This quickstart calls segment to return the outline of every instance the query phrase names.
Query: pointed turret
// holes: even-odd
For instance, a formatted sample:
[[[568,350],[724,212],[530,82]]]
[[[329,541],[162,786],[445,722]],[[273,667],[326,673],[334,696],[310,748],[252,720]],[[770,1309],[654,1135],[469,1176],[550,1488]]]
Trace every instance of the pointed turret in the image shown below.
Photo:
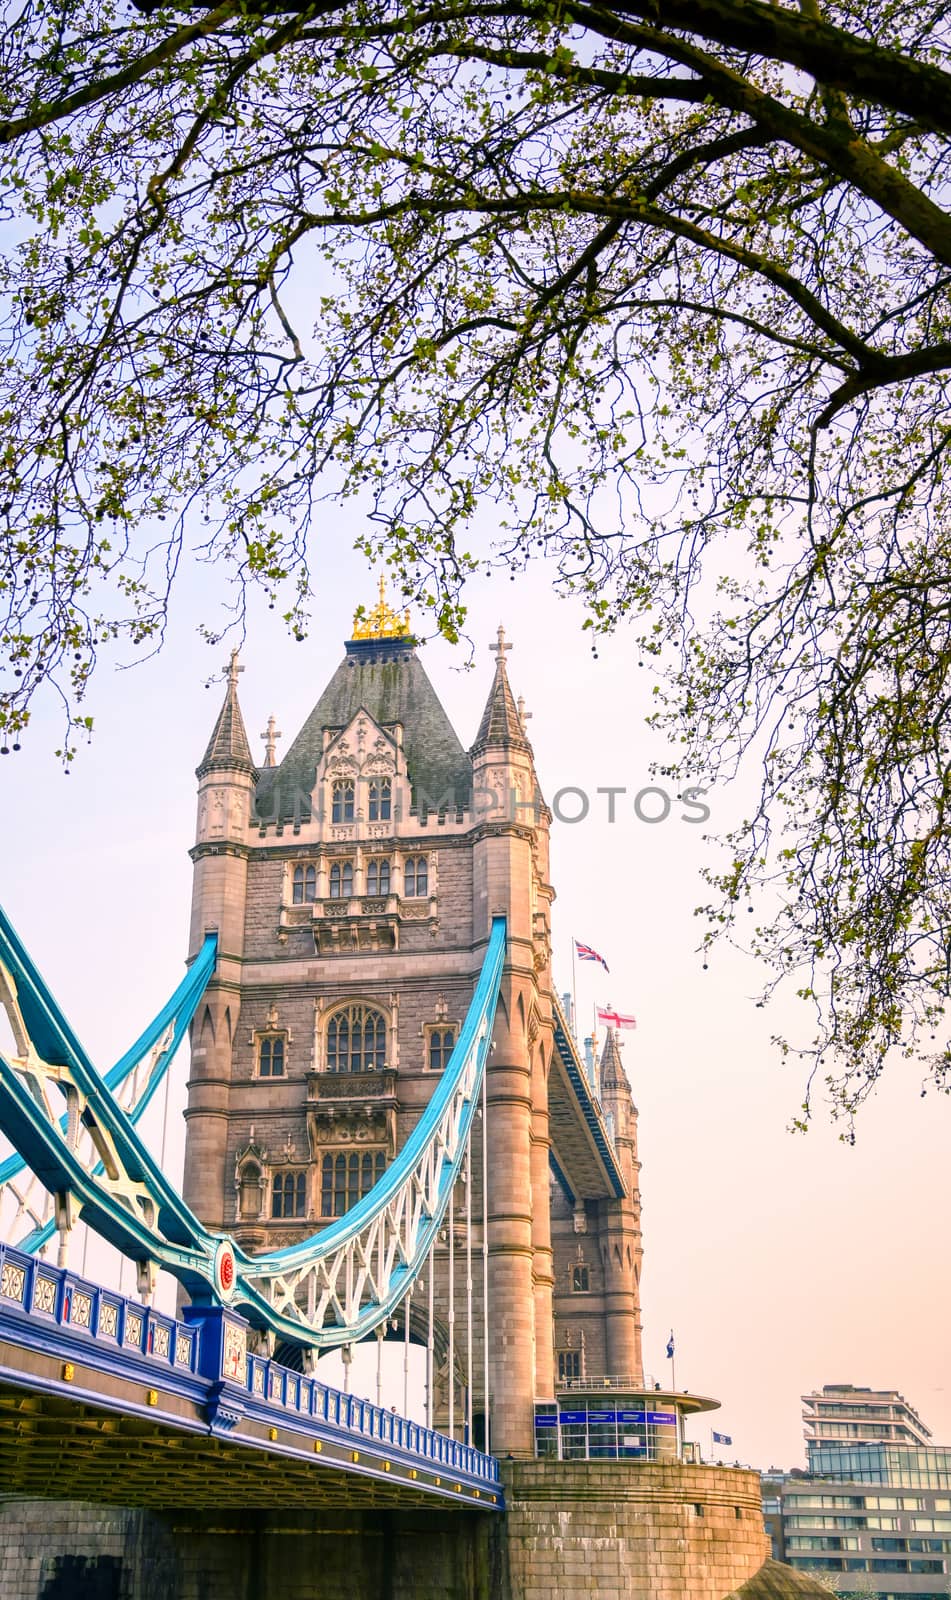
[[[237,663],[238,651],[233,650],[228,669],[228,684],[224,701],[204,756],[197,770],[199,779],[214,770],[234,770],[253,773],[255,768],[237,694],[237,675],[245,669]]]
[[[629,1091],[629,1083],[623,1066],[615,1029],[608,1028],[605,1044],[600,1059],[600,1080],[603,1095],[619,1091]]]
[[[508,681],[505,654],[513,647],[505,641],[504,628],[500,625],[498,629],[497,643],[489,647],[496,655],[495,676],[471,753],[474,757],[489,748],[508,748],[531,752],[531,747],[527,738],[521,709],[517,706]]]
[[[603,1234],[608,1246],[605,1255],[606,1333],[608,1370],[641,1374],[641,1333],[639,1285],[642,1254],[639,1183],[640,1165],[637,1152],[637,1112],[621,1056],[616,1030],[609,1027],[600,1059],[601,1102],[609,1122],[616,1151],[628,1191],[623,1199],[602,1201]]]
[[[190,949],[195,952],[207,931],[218,932],[218,961],[192,1028],[192,1062],[189,1089],[189,1160],[184,1179],[185,1200],[199,1215],[220,1224],[234,1180],[226,1177],[222,1086],[230,1075],[231,1044],[236,1030],[244,946],[249,851],[247,847],[252,797],[256,771],[237,695],[238,676],[242,670],[234,650],[228,666],[225,699],[197,774],[199,780],[196,843],[191,853],[194,867]]]
[[[489,917],[501,912],[507,919],[508,951],[487,1074],[488,1119],[494,1156],[488,1182],[488,1226],[493,1315],[499,1351],[491,1381],[496,1421],[495,1448],[529,1456],[533,1453],[533,1397],[554,1397],[553,1289],[554,1281],[549,1203],[549,1122],[545,1052],[534,1033],[550,1029],[550,886],[548,863],[548,831],[551,818],[539,791],[531,747],[508,680],[505,657],[510,647],[501,626],[491,649],[496,658],[494,679],[472,751],[473,805],[478,829],[473,851],[473,882],[476,937],[488,938]]]

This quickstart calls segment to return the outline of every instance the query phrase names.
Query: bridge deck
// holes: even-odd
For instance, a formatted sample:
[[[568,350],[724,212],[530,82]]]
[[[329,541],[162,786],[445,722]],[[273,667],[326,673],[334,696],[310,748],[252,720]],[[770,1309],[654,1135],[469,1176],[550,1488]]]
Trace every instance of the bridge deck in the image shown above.
[[[0,1493],[42,1498],[74,1498],[137,1506],[418,1506],[424,1504],[491,1510],[503,1507],[497,1464],[492,1458],[447,1437],[245,1351],[242,1319],[215,1307],[190,1312],[191,1320],[177,1321],[8,1246],[0,1246]]]

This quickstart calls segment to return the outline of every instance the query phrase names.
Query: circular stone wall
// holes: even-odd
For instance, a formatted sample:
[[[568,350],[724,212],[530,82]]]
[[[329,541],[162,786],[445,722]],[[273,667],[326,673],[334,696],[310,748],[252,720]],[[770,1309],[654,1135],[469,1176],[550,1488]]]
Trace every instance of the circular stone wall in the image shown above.
[[[507,1506],[506,1533],[512,1600],[570,1600],[591,1595],[601,1600],[723,1600],[757,1574],[771,1555],[763,1523],[759,1474],[748,1470],[692,1465],[589,1460],[573,1462],[539,1461],[502,1461]]]

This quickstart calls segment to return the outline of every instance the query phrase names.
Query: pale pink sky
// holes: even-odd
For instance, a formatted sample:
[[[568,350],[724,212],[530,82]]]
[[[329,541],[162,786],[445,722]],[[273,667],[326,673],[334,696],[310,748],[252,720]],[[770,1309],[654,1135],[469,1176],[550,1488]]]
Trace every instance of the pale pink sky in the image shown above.
[[[639,1031],[625,1036],[624,1058],[639,1109],[645,1255],[643,1283],[646,1367],[667,1381],[666,1336],[676,1330],[678,1384],[722,1400],[715,1426],[733,1436],[737,1457],[758,1466],[802,1464],[799,1394],[826,1381],[898,1387],[943,1441],[951,1443],[951,1388],[946,1359],[949,1300],[947,1180],[951,1103],[931,1093],[922,1100],[917,1067],[896,1059],[880,1094],[861,1116],[857,1147],[842,1146],[821,1113],[806,1138],[785,1131],[802,1098],[799,1068],[780,1062],[769,1036],[795,1012],[754,1008],[758,971],[740,955],[722,953],[702,972],[693,907],[704,897],[697,870],[714,850],[698,828],[671,818],[653,827],[635,819],[631,802],[659,748],[642,727],[650,680],[635,668],[628,635],[603,644],[595,662],[576,607],[553,598],[541,566],[525,576],[482,580],[472,591],[472,631],[480,647],[475,672],[460,672],[464,654],[440,643],[425,647],[424,664],[465,745],[473,738],[493,669],[487,647],[501,619],[515,647],[508,661],[513,689],[526,698],[539,778],[547,799],[569,784],[593,795],[588,820],[554,825],[555,943],[561,986],[569,986],[572,934],[602,950],[612,969],[579,968],[580,997],[636,1013]],[[183,970],[188,919],[196,767],[223,694],[202,684],[228,655],[198,643],[194,625],[210,609],[211,575],[190,574],[166,648],[156,660],[129,672],[104,672],[89,702],[98,730],[66,779],[52,756],[62,734],[52,702],[39,712],[21,753],[0,763],[0,816],[4,842],[0,896],[76,1028],[102,1067],[109,1065],[169,993]],[[354,605],[374,599],[375,581],[347,547],[345,519],[326,532],[314,629],[306,644],[289,642],[266,609],[255,615],[239,691],[253,745],[273,711],[287,747],[343,653]],[[711,827],[727,825],[741,798],[713,794]],[[597,787],[626,785],[613,826]],[[181,1057],[173,1098],[181,1104],[186,1070]]]

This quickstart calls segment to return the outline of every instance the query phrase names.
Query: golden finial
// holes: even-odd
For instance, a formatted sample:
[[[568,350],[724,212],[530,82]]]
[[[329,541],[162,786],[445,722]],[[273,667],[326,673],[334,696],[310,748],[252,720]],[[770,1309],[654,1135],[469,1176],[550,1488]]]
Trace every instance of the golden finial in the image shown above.
[[[381,574],[378,587],[379,599],[378,603],[367,615],[359,607],[354,616],[352,637],[357,640],[398,637],[407,637],[410,633],[410,614],[408,608],[404,613],[402,618],[387,604],[385,596],[385,577]]]

